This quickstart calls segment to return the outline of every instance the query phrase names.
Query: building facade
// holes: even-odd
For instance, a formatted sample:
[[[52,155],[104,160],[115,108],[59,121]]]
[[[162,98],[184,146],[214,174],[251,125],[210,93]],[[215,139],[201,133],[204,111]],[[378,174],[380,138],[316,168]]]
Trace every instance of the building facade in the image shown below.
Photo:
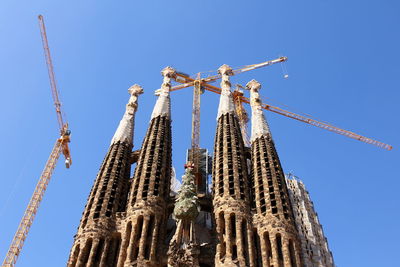
[[[332,253],[329,249],[327,240],[324,234],[322,226],[319,221],[318,216],[314,208],[314,205],[310,198],[309,194],[304,185],[304,183],[291,174],[286,175],[286,181],[289,191],[289,196],[291,201],[298,232],[301,244],[302,255],[305,267],[335,267]]]
[[[188,161],[179,192],[171,192],[172,164],[172,141],[170,99],[171,80],[175,78],[175,70],[169,67],[162,70],[163,82],[151,116],[148,129],[140,149],[133,152],[134,117],[138,106],[138,97],[143,91],[140,86],[134,85],[128,90],[131,95],[124,115],[116,131],[88,198],[71,250],[67,267],[112,266],[122,267],[133,266],[209,267],[213,266],[274,267],[331,267],[334,263],[327,244],[308,195],[302,186],[285,178],[269,127],[262,111],[259,90],[261,86],[255,79],[247,84],[251,96],[252,122],[251,147],[246,147],[243,140],[240,123],[236,115],[231,89],[230,76],[234,74],[229,66],[223,65],[218,70],[222,80],[212,163],[212,192],[197,194],[192,171],[193,165]],[[313,235],[303,231],[311,224]],[[130,177],[132,163],[136,163],[134,174]],[[302,220],[307,210],[308,221]]]

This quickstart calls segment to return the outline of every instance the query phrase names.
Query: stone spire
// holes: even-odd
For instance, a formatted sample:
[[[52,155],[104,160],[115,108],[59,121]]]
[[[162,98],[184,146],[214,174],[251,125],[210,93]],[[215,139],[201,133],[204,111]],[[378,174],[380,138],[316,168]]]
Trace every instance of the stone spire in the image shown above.
[[[261,84],[254,79],[247,83],[246,87],[250,92],[250,104],[252,108],[252,112],[251,125],[252,123],[251,141],[252,141],[259,137],[264,135],[271,134],[268,124],[264,116],[263,110],[261,106],[262,102],[259,93],[259,89],[261,88]]]
[[[153,110],[151,117],[151,119],[152,119],[158,116],[165,116],[170,117],[170,98],[171,78],[175,76],[175,70],[172,68],[168,66],[162,70],[163,80],[163,82],[160,90],[155,93],[159,96]]]
[[[111,142],[111,145],[119,141],[124,142],[128,144],[133,144],[134,122],[134,116],[136,112],[138,105],[138,96],[143,93],[143,88],[136,84],[127,89],[131,96],[128,103],[126,106],[126,110],[123,117],[120,122],[118,127]]]
[[[121,225],[123,236],[119,253],[118,267],[127,266],[161,266],[166,259],[166,252],[162,248],[163,242],[165,235],[166,221],[168,217],[167,201],[169,197],[172,168],[172,147],[169,91],[171,87],[171,78],[175,76],[175,71],[171,67],[167,67],[161,72],[164,77],[161,89],[158,93],[158,98],[154,107],[149,126],[146,134],[144,138],[131,184],[130,193],[127,206],[126,216]]]
[[[301,258],[301,248],[290,203],[289,195],[280,161],[268,126],[261,108],[261,101],[258,92],[261,86],[257,81],[251,80],[246,87],[250,89],[251,97],[252,119],[251,158],[252,158],[251,167],[252,201],[252,208],[254,209],[253,220],[253,224],[256,229],[254,236],[255,251],[259,264],[263,266],[285,266],[298,267],[303,266]]]
[[[138,95],[144,91],[139,85],[135,85],[128,89],[131,96],[127,105],[125,113],[112,140],[110,147],[101,166],[90,194],[76,235],[67,266],[69,267],[84,266],[116,266],[117,256],[117,251],[120,243],[121,235],[112,235],[115,230],[115,219],[117,215],[125,210],[127,197],[129,188],[129,177],[131,168],[130,159],[133,145],[134,117],[137,107]]]
[[[227,113],[234,113],[235,110],[231,91],[231,84],[228,77],[233,75],[233,72],[230,66],[229,66],[225,64],[218,69],[218,73],[222,76],[221,84],[221,90],[222,88],[220,99],[218,111],[217,120],[223,115]]]
[[[222,76],[220,101],[217,120],[217,130],[214,145],[213,178],[213,210],[216,223],[217,238],[218,238],[215,257],[215,267],[230,266],[254,266],[249,264],[254,261],[253,246],[251,240],[252,233],[247,229],[252,229],[250,209],[250,195],[247,166],[247,160],[245,154],[244,146],[239,123],[235,113],[233,101],[230,86],[229,76],[233,74],[231,69],[227,64],[220,67],[219,72]]]

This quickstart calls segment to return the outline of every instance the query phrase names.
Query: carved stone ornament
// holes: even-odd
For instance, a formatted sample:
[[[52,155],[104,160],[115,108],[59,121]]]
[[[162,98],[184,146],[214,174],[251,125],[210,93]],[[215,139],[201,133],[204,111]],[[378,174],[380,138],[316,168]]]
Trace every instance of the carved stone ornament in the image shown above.
[[[218,69],[218,73],[221,75],[226,75],[230,76],[234,75],[232,68],[228,65],[225,64],[223,65]]]
[[[259,91],[260,87],[261,89],[261,84],[256,80],[253,79],[246,84],[246,89],[255,91]]]

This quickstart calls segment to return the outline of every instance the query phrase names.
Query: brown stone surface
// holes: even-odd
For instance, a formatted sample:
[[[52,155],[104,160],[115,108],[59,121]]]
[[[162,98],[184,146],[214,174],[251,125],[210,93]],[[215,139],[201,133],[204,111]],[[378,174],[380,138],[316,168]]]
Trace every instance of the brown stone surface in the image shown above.
[[[301,245],[296,223],[305,225],[304,221],[295,220],[283,171],[269,129],[262,122],[258,137],[252,138],[251,149],[244,147],[240,126],[232,105],[229,77],[232,73],[228,65],[220,68],[223,89],[218,114],[214,151],[212,181],[212,192],[201,197],[198,202],[201,211],[196,219],[191,219],[190,225],[184,229],[190,229],[191,241],[183,246],[177,244],[180,226],[171,216],[174,205],[174,198],[170,196],[172,143],[171,138],[171,120],[169,110],[169,96],[170,80],[176,72],[171,68],[163,69],[164,81],[147,132],[140,150],[132,151],[132,144],[119,141],[113,142],[102,164],[88,199],[69,257],[68,267],[116,266],[121,267],[135,266],[188,267],[235,266],[248,267],[310,267],[303,263]],[[137,164],[131,180],[129,174],[133,163]],[[323,264],[318,267],[329,267],[333,266]],[[297,200],[292,193],[292,202]],[[319,238],[324,239],[321,230]],[[299,207],[297,202],[293,207]]]

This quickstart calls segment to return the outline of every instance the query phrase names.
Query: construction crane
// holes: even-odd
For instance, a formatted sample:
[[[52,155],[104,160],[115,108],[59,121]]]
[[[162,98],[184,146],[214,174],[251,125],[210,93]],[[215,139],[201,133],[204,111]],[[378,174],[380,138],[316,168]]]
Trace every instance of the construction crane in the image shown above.
[[[318,121],[314,119],[285,110],[268,104],[262,103],[262,107],[267,110],[317,127],[342,135],[367,143],[374,145],[387,150],[391,150],[392,146],[355,133],[347,130],[342,129],[327,123]],[[222,75],[216,75],[201,79],[194,79],[183,73],[177,73],[176,81],[183,84],[172,87],[171,91],[179,90],[193,85],[195,82],[200,85],[203,90],[207,90],[218,94],[222,93],[219,87],[209,84],[209,83],[219,79]],[[239,119],[241,119],[241,125],[246,124],[248,120],[248,118],[244,108],[242,107],[242,103],[250,103],[249,99],[243,96],[243,92],[240,90],[234,90],[234,102],[236,106],[236,110],[239,115]],[[281,57],[277,59],[247,66],[233,70],[233,74],[237,74],[277,63],[281,63],[287,61],[287,57]],[[192,110],[200,108],[194,106]],[[199,120],[199,117],[195,118]]]
[[[236,84],[236,87],[232,94],[234,102],[236,113],[238,117],[241,131],[243,140],[246,147],[250,147],[250,138],[248,132],[247,124],[249,120],[248,114],[247,113],[242,103],[243,91],[244,87],[240,84]]]
[[[221,78],[220,74],[215,75],[203,78],[201,78],[201,73],[197,74],[196,78],[192,78],[188,75],[181,72],[176,72],[175,81],[183,84],[172,87],[169,91],[174,91],[193,86],[192,124],[191,145],[190,154],[190,160],[193,164],[193,173],[195,177],[195,182],[197,186],[197,192],[201,197],[204,193],[204,183],[202,180],[203,175],[202,174],[199,167],[200,164],[201,150],[199,145],[200,141],[200,107],[201,99],[200,95],[205,91],[203,85],[210,85],[207,83],[213,82]],[[234,75],[245,72],[279,63],[285,62],[288,57],[280,57],[276,59],[256,64],[244,66],[244,67],[233,70]],[[238,102],[236,106],[242,116],[240,120],[244,134],[248,118],[244,108],[240,110],[240,106]],[[241,99],[239,96],[241,91],[236,89],[235,97],[235,101],[240,101]],[[214,91],[219,92],[219,88]],[[247,146],[249,146],[249,141],[247,141]],[[244,96],[242,92],[240,96]],[[211,86],[207,88],[210,90]]]
[[[201,101],[200,95],[202,94],[202,90],[200,80],[200,73],[198,73],[196,81],[194,83],[193,95],[192,122],[191,145],[191,156],[193,167],[193,173],[195,178],[195,182],[199,191],[202,191],[200,187],[202,186],[202,176],[199,165],[200,159],[200,145],[199,147],[200,141],[200,99]]]
[[[41,201],[61,153],[65,156],[65,167],[69,168],[72,163],[68,144],[70,141],[70,136],[71,132],[68,128],[68,123],[64,121],[62,114],[61,103],[59,100],[59,93],[57,89],[51,57],[47,39],[46,31],[43,18],[40,14],[38,17],[43,45],[50,81],[51,90],[60,130],[60,136],[56,141],[33,193],[28,205],[18,227],[2,265],[4,267],[11,267],[15,266],[17,260],[34,219]]]

